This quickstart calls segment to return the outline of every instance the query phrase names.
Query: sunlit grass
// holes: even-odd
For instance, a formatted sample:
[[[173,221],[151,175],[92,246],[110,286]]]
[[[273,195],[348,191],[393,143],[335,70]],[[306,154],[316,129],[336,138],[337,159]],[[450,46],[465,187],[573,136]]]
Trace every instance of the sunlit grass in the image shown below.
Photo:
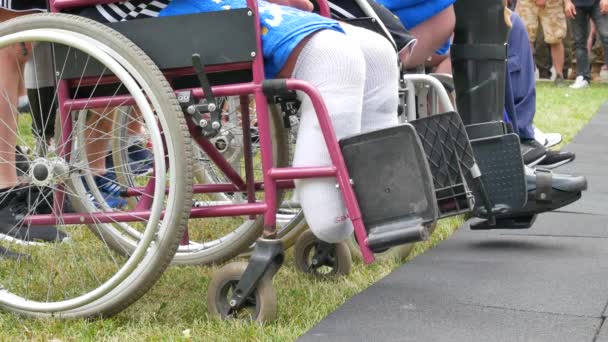
[[[352,273],[345,277],[330,281],[322,281],[297,273],[290,250],[285,264],[274,279],[279,299],[279,316],[276,322],[265,325],[251,323],[218,321],[207,316],[206,292],[210,277],[216,267],[176,267],[169,269],[154,288],[138,302],[125,311],[110,319],[95,321],[78,320],[70,321],[40,320],[24,319],[9,313],[0,313],[0,340],[47,340],[56,339],[64,341],[97,340],[129,341],[134,340],[160,340],[241,341],[289,341],[297,338],[350,298],[402,265],[403,261],[386,259],[369,266],[356,263]],[[567,88],[556,88],[549,84],[543,84],[538,87],[538,113],[535,123],[546,132],[559,132],[563,134],[566,144],[586,124],[605,100],[608,87],[594,84],[590,89],[573,91]],[[461,222],[459,217],[442,221],[430,240],[425,243],[417,244],[410,258],[425,251],[449,237]],[[194,225],[200,230],[220,228],[226,221],[215,219],[197,221]]]

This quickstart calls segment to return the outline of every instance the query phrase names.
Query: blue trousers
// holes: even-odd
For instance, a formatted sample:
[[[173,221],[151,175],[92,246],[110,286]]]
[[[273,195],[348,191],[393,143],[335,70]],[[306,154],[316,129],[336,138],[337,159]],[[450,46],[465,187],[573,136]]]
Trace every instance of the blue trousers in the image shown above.
[[[508,120],[513,126],[515,132],[519,135],[521,139],[534,139],[534,130],[533,121],[536,109],[535,70],[534,62],[527,32],[521,18],[514,13],[511,18],[513,24],[508,41],[508,57],[506,81],[505,104],[505,109]]]

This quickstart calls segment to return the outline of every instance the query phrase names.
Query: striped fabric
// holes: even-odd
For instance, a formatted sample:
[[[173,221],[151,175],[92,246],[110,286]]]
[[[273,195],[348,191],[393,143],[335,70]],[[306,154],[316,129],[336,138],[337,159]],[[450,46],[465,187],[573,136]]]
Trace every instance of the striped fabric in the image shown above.
[[[26,11],[39,10],[44,11],[47,7],[46,0],[0,0],[0,7],[5,9],[17,12]]]
[[[158,17],[160,11],[166,7],[172,0],[131,0],[112,4],[97,5],[96,8],[102,17],[109,22],[116,22],[129,20],[137,18],[154,17]],[[9,10],[17,12],[37,10],[44,11],[47,9],[47,0],[0,0],[0,7]]]
[[[152,17],[158,17],[160,11],[166,7],[172,0],[132,0],[113,4],[96,5],[96,7],[100,14],[109,22],[116,22],[129,20],[137,18]]]

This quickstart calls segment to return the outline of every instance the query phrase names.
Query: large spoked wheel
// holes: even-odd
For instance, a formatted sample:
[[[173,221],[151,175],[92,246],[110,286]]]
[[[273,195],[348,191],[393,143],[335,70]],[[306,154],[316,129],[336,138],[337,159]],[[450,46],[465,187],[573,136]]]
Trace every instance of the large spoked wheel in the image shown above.
[[[345,242],[341,242],[336,244],[330,244],[320,241],[309,229],[300,235],[295,244],[295,260],[296,266],[299,271],[319,277],[327,277],[349,275],[352,269],[352,259],[349,248]]]
[[[19,161],[18,165],[21,186],[11,189],[16,196],[0,198],[0,203],[18,211],[18,221],[3,222],[4,228],[9,222],[14,227],[3,230],[0,248],[3,252],[0,273],[0,307],[28,316],[66,318],[109,316],[119,312],[137,300],[155,283],[172,260],[185,227],[191,203],[191,145],[183,116],[171,88],[150,59],[126,38],[104,25],[83,18],[66,15],[45,14],[21,17],[0,25],[0,49],[19,49],[34,57],[41,57],[42,50],[50,47],[47,61],[56,80],[69,80],[67,93],[80,100],[67,106],[69,117],[53,130],[48,129],[55,120],[55,111],[49,108],[37,115],[30,107],[30,113],[21,115],[15,111],[8,118],[2,115],[0,124],[13,128]],[[122,103],[92,106],[90,101],[101,96],[130,100],[142,119],[141,129],[149,140],[155,172],[153,177],[131,189],[146,199],[137,213],[130,212],[120,201],[129,189],[108,176],[104,166],[95,163],[105,160],[109,122],[113,113]],[[126,254],[116,252],[109,241],[123,233],[114,227],[128,225],[130,229],[137,230],[141,237],[131,252]],[[114,193],[112,199],[101,192],[100,180],[123,190]],[[55,89],[50,97],[63,106],[66,94]],[[98,76],[89,77],[93,65],[100,66],[99,73],[110,77],[104,81]],[[36,63],[28,72],[40,77],[50,70],[39,70]],[[21,62],[15,61],[21,83],[25,75]],[[77,125],[83,126],[89,133],[81,134]],[[7,100],[6,90],[1,89],[0,96]],[[76,53],[82,64],[73,64]],[[13,135],[3,136],[10,143]],[[80,109],[87,109],[87,115],[81,113]]]
[[[246,300],[242,308],[234,309],[230,306],[231,297],[247,266],[247,262],[235,262],[227,265],[215,272],[208,290],[208,310],[211,315],[223,319],[236,319],[253,320],[259,322],[267,322],[272,321],[276,318],[277,310],[277,296],[271,279],[263,278],[259,281],[254,291]]]

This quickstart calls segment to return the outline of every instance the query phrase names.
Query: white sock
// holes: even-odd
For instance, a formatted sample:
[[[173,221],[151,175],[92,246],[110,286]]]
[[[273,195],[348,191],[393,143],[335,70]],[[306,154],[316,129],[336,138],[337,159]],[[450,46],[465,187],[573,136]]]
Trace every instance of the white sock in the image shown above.
[[[29,100],[28,96],[26,95],[22,95],[24,96],[19,96],[18,101],[18,108],[26,107],[29,107]],[[28,112],[29,110],[29,108],[28,108]]]
[[[357,43],[343,34],[333,31],[321,31],[312,36],[300,53],[292,77],[307,81],[318,89],[328,110],[338,139],[360,132],[362,103],[365,79],[365,59]],[[332,243],[343,241],[352,234],[353,229],[344,206],[341,192],[336,186],[336,178],[295,180],[299,200],[310,228],[319,239]],[[309,98],[300,92],[299,97],[302,102],[298,135],[293,166],[327,166],[332,165],[316,115]]]

